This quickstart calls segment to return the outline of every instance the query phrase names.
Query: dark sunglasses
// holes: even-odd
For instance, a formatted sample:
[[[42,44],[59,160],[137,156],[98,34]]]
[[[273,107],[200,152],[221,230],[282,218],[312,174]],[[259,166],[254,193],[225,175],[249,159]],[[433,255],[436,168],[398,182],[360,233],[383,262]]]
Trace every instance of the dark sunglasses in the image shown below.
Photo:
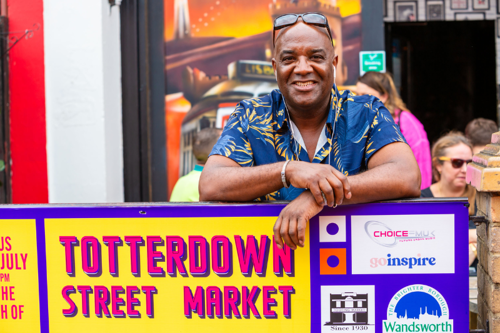
[[[285,14],[276,18],[274,22],[273,33],[273,48],[275,45],[275,32],[288,26],[291,26],[297,23],[299,17],[301,17],[304,23],[326,28],[330,39],[333,44],[333,39],[327,19],[325,16],[319,13],[304,13],[302,14]]]
[[[471,160],[466,160],[453,158],[447,157],[440,157],[439,160],[443,161],[447,161],[449,160],[454,168],[460,168],[462,167],[464,163],[470,163],[473,161]]]

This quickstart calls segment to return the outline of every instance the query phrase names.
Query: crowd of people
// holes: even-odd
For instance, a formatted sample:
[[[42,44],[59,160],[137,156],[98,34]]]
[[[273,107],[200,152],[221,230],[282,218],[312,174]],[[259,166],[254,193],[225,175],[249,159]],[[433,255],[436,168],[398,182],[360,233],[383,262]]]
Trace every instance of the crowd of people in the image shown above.
[[[223,129],[204,129],[195,136],[193,150],[198,162],[193,172],[179,179],[170,201],[225,201],[286,200],[290,202],[282,211],[274,226],[275,240],[279,248],[286,244],[293,249],[304,245],[304,232],[307,222],[327,205],[333,207],[342,204],[367,202],[407,197],[469,197],[469,215],[475,214],[475,190],[465,182],[467,163],[490,142],[492,133],[499,131],[495,121],[480,118],[469,122],[464,133],[452,131],[442,136],[431,147],[423,125],[404,104],[390,75],[385,73],[367,72],[357,82],[355,91],[338,91],[335,84],[337,59],[326,16],[315,13],[301,14],[287,14],[276,19],[274,23],[275,42],[273,64],[279,89],[267,95],[240,102]],[[469,238],[471,265],[476,257],[476,231],[471,229]]]

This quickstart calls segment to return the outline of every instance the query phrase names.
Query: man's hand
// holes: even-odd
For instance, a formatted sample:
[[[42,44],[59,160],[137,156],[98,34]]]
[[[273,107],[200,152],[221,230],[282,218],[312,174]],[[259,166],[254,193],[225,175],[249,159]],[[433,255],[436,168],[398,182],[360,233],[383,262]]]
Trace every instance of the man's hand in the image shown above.
[[[331,207],[342,204],[343,200],[351,198],[351,191],[349,182],[346,176],[331,166],[326,164],[318,164],[296,161],[291,161],[288,165],[285,173],[290,184],[297,188],[305,188],[310,190],[317,204],[321,206],[326,205]],[[324,192],[325,198],[323,197]]]
[[[318,204],[310,191],[305,191],[286,206],[281,212],[274,226],[274,238],[277,244],[278,248],[283,249],[283,240],[291,249],[295,250],[299,246],[303,247],[304,246],[306,226],[310,219],[320,212],[324,208],[323,204]]]

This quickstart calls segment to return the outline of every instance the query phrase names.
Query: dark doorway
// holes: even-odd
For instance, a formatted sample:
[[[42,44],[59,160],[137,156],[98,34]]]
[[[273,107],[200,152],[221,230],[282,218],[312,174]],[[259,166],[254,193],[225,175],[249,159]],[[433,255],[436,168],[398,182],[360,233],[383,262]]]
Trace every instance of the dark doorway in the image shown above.
[[[495,42],[496,38],[494,21],[441,21],[439,22],[405,23],[386,23],[385,29],[388,69],[393,75],[402,97],[408,107],[423,124],[431,144],[447,131],[454,130],[464,131],[466,124],[472,119],[481,117],[497,121],[496,47]]]
[[[9,106],[8,67],[8,61],[9,41],[8,20],[3,11],[0,17],[0,54],[2,55],[0,58],[0,143],[0,203],[12,203],[11,176],[10,159],[9,121],[10,117],[9,112]]]
[[[131,0],[123,0],[120,7],[121,25],[122,102],[123,129],[124,172],[125,202],[158,202],[167,201],[166,141],[164,67],[164,14],[163,1]]]

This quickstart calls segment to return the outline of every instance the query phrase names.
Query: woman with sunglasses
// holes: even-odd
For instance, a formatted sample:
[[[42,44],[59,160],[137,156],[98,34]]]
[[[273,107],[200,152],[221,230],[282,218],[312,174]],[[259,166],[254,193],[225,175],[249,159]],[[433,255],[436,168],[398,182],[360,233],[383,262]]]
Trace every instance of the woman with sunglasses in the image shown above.
[[[421,197],[468,197],[471,205],[472,213],[474,213],[474,199],[475,191],[471,186],[467,185],[465,180],[466,174],[467,163],[471,162],[472,158],[472,147],[469,141],[459,132],[452,132],[440,138],[434,145],[432,149],[432,156],[433,174],[436,182],[429,187],[421,191]]]
[[[421,191],[421,197],[467,197],[469,202],[469,215],[474,215],[475,211],[475,189],[466,183],[466,177],[467,163],[471,163],[473,154],[472,150],[472,146],[466,137],[459,132],[451,132],[440,138],[434,145],[432,149],[432,156],[433,174],[436,182],[429,187]],[[477,254],[476,249],[477,238],[475,230],[469,230],[469,264],[474,265]],[[475,229],[474,224],[469,222],[469,229]]]

